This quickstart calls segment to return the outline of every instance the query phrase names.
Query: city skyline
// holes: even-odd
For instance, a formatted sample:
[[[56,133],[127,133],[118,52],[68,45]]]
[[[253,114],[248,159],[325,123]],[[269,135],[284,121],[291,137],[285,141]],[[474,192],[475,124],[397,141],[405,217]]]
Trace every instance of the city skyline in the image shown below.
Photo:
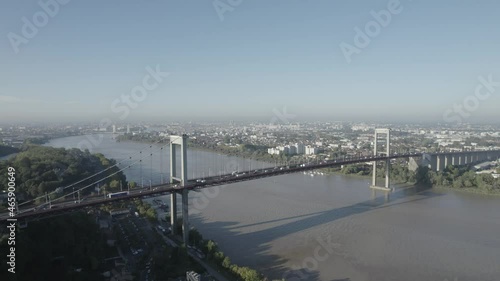
[[[0,43],[1,71],[0,86],[1,120],[6,122],[53,121],[98,121],[108,117],[114,123],[171,120],[271,120],[281,114],[292,116],[291,120],[365,120],[411,122],[497,122],[499,100],[498,91],[500,56],[495,52],[500,46],[500,41],[493,31],[499,22],[495,14],[500,4],[493,1],[468,3],[417,1],[310,2],[296,1],[278,2],[252,1],[219,1],[202,3],[173,1],[142,3],[127,1],[108,3],[47,0],[3,3],[0,13],[1,23],[0,31],[4,36]],[[34,26],[42,12],[48,14],[46,24],[40,24],[29,39],[23,32],[27,21]],[[137,86],[149,89],[138,98],[129,100]],[[483,86],[482,98],[472,99],[479,84]],[[462,105],[465,111],[458,115],[454,105]]]

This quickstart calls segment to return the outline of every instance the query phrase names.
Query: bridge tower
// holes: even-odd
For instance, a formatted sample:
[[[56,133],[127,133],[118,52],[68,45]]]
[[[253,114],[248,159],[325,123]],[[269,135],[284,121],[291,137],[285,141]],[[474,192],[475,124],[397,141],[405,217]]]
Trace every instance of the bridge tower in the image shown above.
[[[188,136],[184,134],[181,136],[170,136],[170,183],[179,183],[182,188],[187,184],[188,177],[187,166],[187,142]],[[185,243],[188,243],[189,224],[188,213],[188,190],[183,188],[181,192],[182,200],[183,238]],[[170,211],[172,232],[175,236],[176,233],[177,217],[177,192],[172,192],[171,197]],[[180,178],[177,174],[177,153],[176,148],[180,146],[180,165],[181,163]]]
[[[389,194],[392,190],[390,186],[390,175],[389,177],[390,169],[390,159],[388,158],[384,161],[386,162],[385,177],[385,186],[381,187],[382,186],[377,186],[377,161],[373,161],[373,171],[372,184],[370,187],[372,190],[373,197],[376,195],[376,191],[379,190],[384,191],[388,200]],[[379,135],[385,135],[386,146],[386,150],[385,152],[386,156],[390,156],[390,129],[375,129],[374,142],[374,156],[377,157],[378,155],[378,145]]]

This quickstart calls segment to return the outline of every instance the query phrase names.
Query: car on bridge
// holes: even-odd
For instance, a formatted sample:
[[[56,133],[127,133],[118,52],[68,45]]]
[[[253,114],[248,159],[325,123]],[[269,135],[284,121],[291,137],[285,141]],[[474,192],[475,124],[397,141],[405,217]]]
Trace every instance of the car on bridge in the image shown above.
[[[47,203],[44,203],[40,205],[35,207],[34,210],[34,211],[43,210],[47,209],[49,205],[48,201]]]

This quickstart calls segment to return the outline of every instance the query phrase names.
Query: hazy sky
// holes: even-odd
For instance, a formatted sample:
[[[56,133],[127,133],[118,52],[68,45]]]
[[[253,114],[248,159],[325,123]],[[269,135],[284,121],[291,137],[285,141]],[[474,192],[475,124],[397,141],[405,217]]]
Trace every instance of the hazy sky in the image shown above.
[[[157,118],[167,121],[176,114],[179,118],[245,118],[270,119],[285,112],[299,119],[350,119],[443,120],[443,114],[455,104],[469,103],[467,121],[498,118],[500,114],[500,86],[489,87],[495,91],[486,97],[487,89],[483,87],[482,99],[476,105],[473,98],[480,76],[500,82],[500,1],[415,0],[387,1],[326,0],[322,1],[287,0],[151,1],[123,0],[118,1],[60,0],[64,5],[53,0],[27,1],[3,0],[0,4],[0,115],[1,121],[60,120],[82,119],[97,120],[105,117],[119,121]],[[149,74],[157,67],[164,73],[152,80]]]

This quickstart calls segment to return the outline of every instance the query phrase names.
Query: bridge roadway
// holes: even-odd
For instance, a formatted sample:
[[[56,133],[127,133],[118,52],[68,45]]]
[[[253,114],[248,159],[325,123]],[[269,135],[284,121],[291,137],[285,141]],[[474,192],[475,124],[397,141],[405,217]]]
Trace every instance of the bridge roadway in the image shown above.
[[[155,185],[150,188],[143,188],[131,190],[127,196],[116,197],[112,198],[103,198],[103,196],[88,196],[83,198],[79,203],[74,200],[53,201],[51,208],[44,209],[40,210],[39,207],[31,205],[21,209],[13,218],[20,220],[29,218],[32,219],[55,215],[62,213],[104,204],[155,195],[169,194],[173,192],[179,192],[185,189],[197,191],[196,190],[210,187],[251,180],[319,169],[343,165],[377,161],[384,161],[388,159],[393,159],[415,157],[421,157],[423,153],[411,153],[407,154],[395,154],[388,156],[378,156],[358,157],[325,161],[318,163],[303,163],[292,165],[279,166],[272,168],[267,168],[235,173],[189,180],[184,186],[178,186],[178,184],[165,184]],[[4,212],[0,214],[0,222],[9,218],[9,212]],[[436,153],[430,155],[440,155],[443,153]]]

